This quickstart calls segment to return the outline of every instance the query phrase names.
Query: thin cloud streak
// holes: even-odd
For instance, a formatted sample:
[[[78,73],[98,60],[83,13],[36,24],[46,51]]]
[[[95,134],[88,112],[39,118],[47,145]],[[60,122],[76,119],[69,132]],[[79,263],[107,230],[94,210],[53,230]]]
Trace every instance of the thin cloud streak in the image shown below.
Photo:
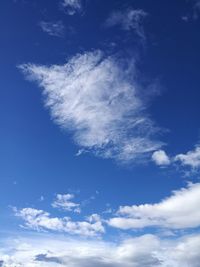
[[[39,25],[43,31],[47,33],[48,35],[58,37],[63,37],[65,32],[65,27],[63,23],[61,22],[63,21],[51,22],[41,21],[39,24]]]
[[[80,204],[78,203],[73,202],[72,200],[74,197],[74,195],[72,194],[57,194],[55,199],[52,204],[52,207],[60,209],[66,211],[71,211],[79,213],[81,212]]]

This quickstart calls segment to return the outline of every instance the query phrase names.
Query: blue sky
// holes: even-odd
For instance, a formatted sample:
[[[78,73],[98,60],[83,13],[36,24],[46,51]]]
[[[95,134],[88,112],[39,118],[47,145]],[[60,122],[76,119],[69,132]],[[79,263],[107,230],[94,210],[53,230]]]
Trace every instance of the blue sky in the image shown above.
[[[199,125],[200,105],[199,77],[200,17],[200,2],[196,0],[157,1],[151,0],[117,1],[81,0],[33,1],[23,0],[5,0],[0,3],[1,16],[0,83],[0,119],[1,123],[0,140],[0,244],[0,267],[21,266],[68,266],[73,267],[88,266],[110,267],[147,266],[188,266],[199,267],[200,228],[200,184],[199,180],[200,160]]]

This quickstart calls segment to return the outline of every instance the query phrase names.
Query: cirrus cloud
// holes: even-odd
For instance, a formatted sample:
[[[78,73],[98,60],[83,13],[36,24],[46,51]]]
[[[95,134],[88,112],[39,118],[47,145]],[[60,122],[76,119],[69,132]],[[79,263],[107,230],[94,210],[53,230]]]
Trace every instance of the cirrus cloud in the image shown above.
[[[162,145],[160,141],[155,140],[155,133],[158,131],[153,122],[146,113],[146,106],[140,94],[140,86],[135,77],[135,67],[132,61],[128,66],[118,61],[115,57],[107,57],[100,51],[96,51],[76,55],[63,65],[58,65],[46,66],[31,64],[24,64],[19,67],[28,78],[37,82],[39,86],[43,88],[43,92],[45,96],[45,106],[49,108],[53,119],[58,124],[63,128],[72,132],[75,142],[82,148],[104,158],[111,158],[121,162],[125,162],[149,155],[153,151],[159,149]]]
[[[105,26],[108,27],[119,26],[122,30],[127,31],[131,31],[131,30],[135,31],[136,34],[142,38],[145,38],[144,30],[142,24],[144,19],[147,15],[148,14],[144,11],[140,9],[126,9],[128,10],[120,11],[116,11],[112,12],[105,22]]]

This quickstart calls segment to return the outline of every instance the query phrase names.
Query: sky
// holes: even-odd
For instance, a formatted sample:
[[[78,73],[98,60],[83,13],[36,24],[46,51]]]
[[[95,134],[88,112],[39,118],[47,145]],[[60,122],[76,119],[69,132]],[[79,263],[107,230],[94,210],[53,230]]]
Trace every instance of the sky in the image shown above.
[[[200,267],[200,130],[199,126],[200,106],[199,73],[200,51],[200,0],[108,0],[30,0],[1,0],[0,5],[0,126],[0,267],[40,267],[44,266],[55,267],[141,267]]]

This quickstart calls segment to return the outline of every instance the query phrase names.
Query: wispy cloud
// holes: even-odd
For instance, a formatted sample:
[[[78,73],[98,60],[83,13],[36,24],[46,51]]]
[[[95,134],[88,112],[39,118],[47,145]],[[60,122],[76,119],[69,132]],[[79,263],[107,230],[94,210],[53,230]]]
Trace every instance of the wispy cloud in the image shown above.
[[[43,31],[50,35],[50,36],[63,37],[65,32],[65,27],[62,22],[62,21],[51,22],[41,21],[39,24],[39,25]]]
[[[63,0],[61,3],[62,6],[67,13],[69,15],[73,15],[77,13],[80,13],[82,10],[82,0]]]
[[[194,19],[198,19],[200,14],[200,0],[195,0],[195,3],[193,7],[193,17]]]
[[[70,217],[61,217],[63,218],[56,217],[52,217],[49,213],[45,211],[32,208],[24,208],[20,210],[15,209],[15,215],[23,219],[25,224],[23,225],[27,228],[39,231],[49,231],[64,232],[73,235],[75,234],[85,236],[95,236],[99,234],[104,232],[104,228],[102,224],[101,219],[99,216],[95,215],[88,217],[87,221],[72,221]]]
[[[155,140],[155,134],[157,130],[152,121],[147,114],[145,103],[140,95],[140,90],[141,86],[135,77],[135,66],[132,61],[128,66],[119,61],[114,57],[105,57],[102,52],[98,51],[80,54],[70,59],[65,65],[59,65],[45,66],[30,64],[21,65],[20,68],[28,79],[35,80],[43,88],[45,97],[45,106],[50,109],[52,117],[57,124],[73,133],[74,140],[81,148],[91,151],[95,154],[102,157],[115,159],[122,162],[125,162],[146,156],[153,151],[160,148],[161,143]]]
[[[127,206],[123,206],[119,208],[117,217],[112,218],[107,222],[112,226],[117,228],[126,229],[135,229],[149,227],[157,227],[173,229],[182,229],[200,227],[200,211],[199,207],[200,199],[200,183],[195,184],[191,184],[186,188],[174,192],[172,196],[158,203],[154,204],[150,204]]]
[[[126,9],[128,10],[120,11],[114,11],[107,19],[105,23],[105,26],[110,27],[117,26],[121,27],[122,30],[128,31],[132,30],[136,32],[140,37],[144,38],[146,36],[144,35],[143,22],[144,19],[147,15],[147,13],[140,9],[135,9],[137,10],[131,9]]]
[[[118,243],[102,241],[86,241],[67,239],[51,236],[35,236],[24,238],[19,238],[5,240],[1,245],[0,252],[0,259],[3,267],[19,266],[34,267],[50,266],[55,267],[59,266],[62,267],[66,266],[75,267],[91,267],[95,266],[100,267],[142,267],[140,266],[146,267],[155,266],[162,267],[166,266],[175,267],[179,266],[184,267],[192,266],[193,267],[199,267],[200,257],[199,253],[200,241],[200,235],[196,234],[197,235],[184,236],[180,238],[174,238],[173,240],[160,238],[155,235],[144,235],[133,238],[127,238]]]
[[[74,197],[74,195],[72,194],[57,194],[55,199],[52,204],[52,207],[64,210],[65,211],[71,211],[79,213],[81,212],[80,204],[78,203],[73,202],[72,200]]]
[[[192,1],[187,1],[191,4],[192,2],[192,7],[187,14],[183,15],[181,18],[182,20],[186,22],[196,20],[199,18],[200,12],[200,0],[190,0]]]

